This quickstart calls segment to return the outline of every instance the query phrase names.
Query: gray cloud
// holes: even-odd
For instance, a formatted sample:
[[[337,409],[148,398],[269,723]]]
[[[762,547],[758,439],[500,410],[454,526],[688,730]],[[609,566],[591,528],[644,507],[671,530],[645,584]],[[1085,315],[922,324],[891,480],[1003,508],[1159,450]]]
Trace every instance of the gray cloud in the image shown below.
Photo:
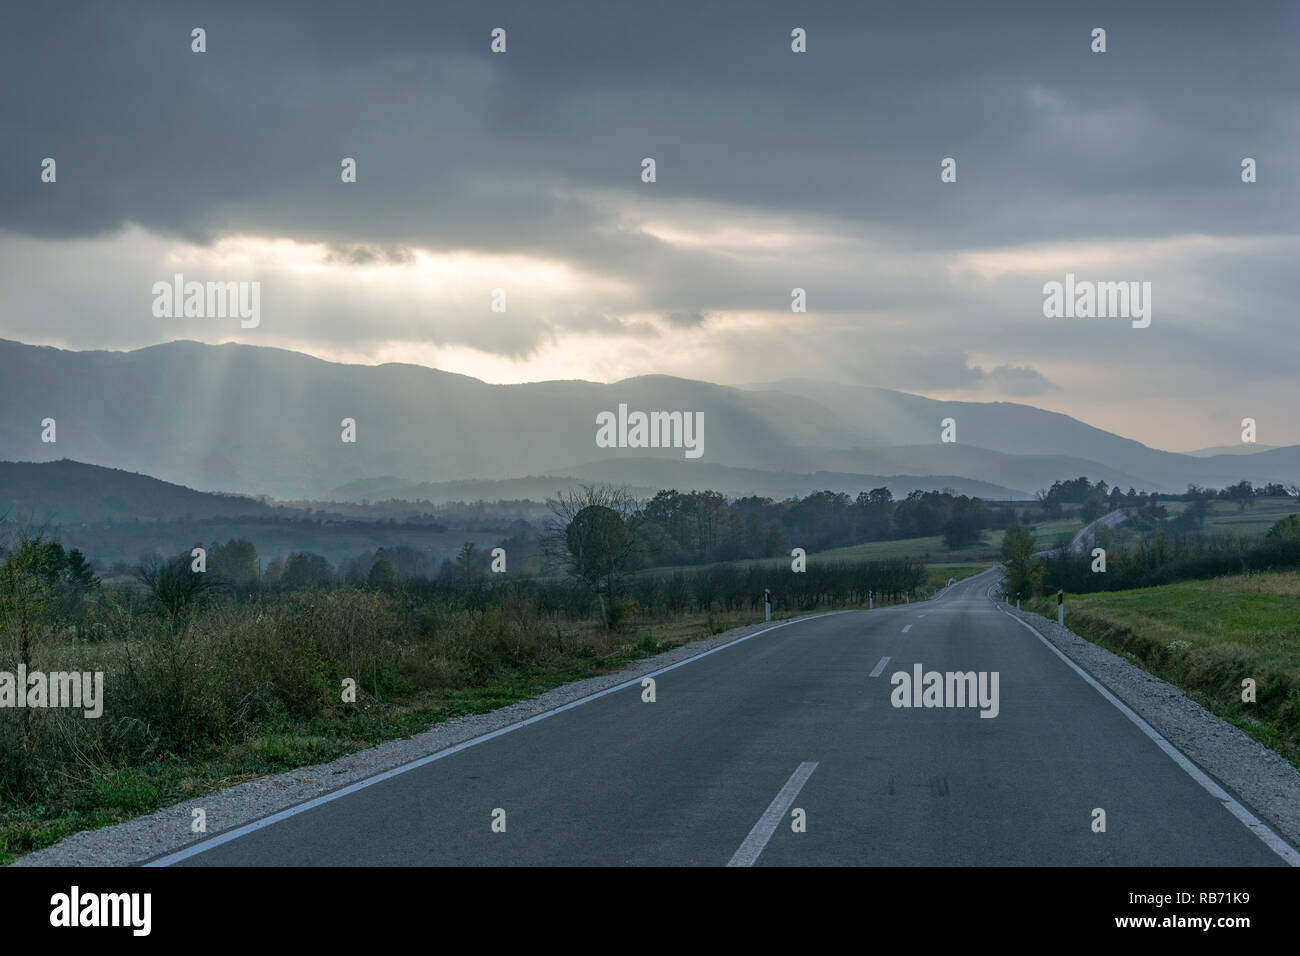
[[[957,349],[950,349],[928,354],[907,351],[900,354],[895,361],[890,383],[906,390],[925,391],[944,388],[965,389],[977,386],[985,377],[984,369],[970,366],[966,353]]]
[[[1037,370],[1027,365],[999,365],[989,370],[971,363],[967,354],[959,349],[945,349],[926,354],[912,351],[902,352],[884,374],[892,384],[901,389],[910,391],[961,390],[975,391],[986,390],[1012,396],[1026,397],[1058,390],[1058,386],[1050,382]]]
[[[132,12],[90,3],[58,19],[30,6],[11,11],[3,39],[4,115],[12,146],[0,159],[0,223],[33,235],[90,235],[132,222],[199,241],[240,229],[338,241],[563,250],[619,260],[636,241],[555,188],[599,186],[650,199],[691,198],[887,225],[918,248],[1001,244],[1055,236],[1157,235],[1188,230],[1254,232],[1294,229],[1294,202],[1271,202],[1297,168],[1291,105],[1298,90],[1289,39],[1300,22],[1294,4],[1258,4],[1252,17],[1229,17],[1217,3],[1180,4],[1178,32],[1167,30],[1167,11],[1123,3],[1091,5],[1086,16],[1027,3],[977,10],[956,2],[869,10],[845,3],[794,12],[784,3],[704,6],[694,2],[602,5],[571,3],[431,6],[397,0],[379,17],[362,16],[352,3],[176,5],[141,3]],[[1235,165],[1248,152],[1262,157],[1265,173],[1245,203]],[[1248,54],[1251,70],[1214,70],[1203,55],[1206,47]],[[1100,19],[1109,24],[1111,52],[1089,54],[1087,32]],[[35,172],[46,154],[62,160],[56,189],[40,183]],[[789,53],[789,27],[796,20],[809,31],[809,54]],[[487,32],[498,23],[509,28],[509,53],[490,55]],[[941,188],[937,162],[950,154],[959,160],[959,183]],[[648,188],[637,179],[642,155],[657,157],[660,181]],[[346,190],[337,177],[342,156],[358,159],[358,184]],[[208,30],[208,53],[190,53],[188,31],[198,21]]]
[[[1007,395],[1024,397],[1040,395],[1048,392],[1059,391],[1059,386],[1048,381],[1040,372],[1029,366],[1000,365],[989,370],[984,379],[996,390]]]
[[[708,313],[698,309],[692,309],[683,311],[674,311],[666,314],[665,319],[671,326],[686,327],[702,325],[708,318]]]
[[[347,245],[333,245],[328,249],[323,262],[356,265],[366,265],[378,263],[405,264],[414,261],[414,253],[410,248],[403,246]]]

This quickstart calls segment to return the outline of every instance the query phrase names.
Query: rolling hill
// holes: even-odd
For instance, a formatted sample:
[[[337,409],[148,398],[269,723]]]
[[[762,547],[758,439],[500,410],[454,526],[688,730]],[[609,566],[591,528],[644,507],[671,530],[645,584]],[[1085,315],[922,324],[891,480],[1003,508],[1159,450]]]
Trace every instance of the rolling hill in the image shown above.
[[[1300,477],[1300,446],[1243,455],[1195,457],[1156,450],[1057,413],[1015,403],[944,402],[895,391],[794,380],[731,388],[666,376],[647,376],[606,384],[571,380],[500,386],[418,365],[339,365],[283,349],[180,341],[126,352],[70,351],[0,340],[0,461],[50,461],[66,458],[150,475],[197,489],[267,495],[288,499],[318,498],[353,482],[392,476],[409,483],[500,481],[533,475],[619,481],[640,487],[665,484],[726,485],[731,492],[807,489],[800,477],[834,472],[850,483],[952,486],[982,482],[996,496],[1026,496],[1056,480],[1082,475],[1149,490],[1182,491],[1189,482],[1221,486],[1244,478],[1288,482]],[[688,460],[681,448],[600,448],[596,443],[596,415],[622,404],[631,410],[700,412],[704,414],[703,456]],[[940,420],[957,419],[957,444],[940,442]],[[341,422],[356,420],[356,443],[341,442]],[[56,442],[41,441],[43,419],[56,421]]]

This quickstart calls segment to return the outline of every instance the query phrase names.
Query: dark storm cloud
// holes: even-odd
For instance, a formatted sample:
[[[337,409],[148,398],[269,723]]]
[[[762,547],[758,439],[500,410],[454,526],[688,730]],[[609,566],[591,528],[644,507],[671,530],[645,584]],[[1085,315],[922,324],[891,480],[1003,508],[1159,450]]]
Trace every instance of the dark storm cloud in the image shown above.
[[[646,244],[643,237],[621,231],[579,191],[595,187],[653,199],[701,199],[781,212],[809,212],[890,229],[898,241],[922,247],[997,244],[1055,236],[1292,230],[1296,195],[1280,186],[1282,169],[1295,171],[1295,4],[1252,4],[1242,12],[1216,4],[1104,5],[1075,9],[1042,5],[787,3],[317,3],[85,4],[59,11],[28,4],[9,12],[3,38],[3,117],[8,141],[0,159],[0,227],[37,236],[79,236],[114,230],[127,221],[199,241],[241,231],[325,241],[542,252],[630,271]],[[1260,158],[1264,172],[1246,204],[1234,168],[1247,153]],[[53,194],[36,176],[44,155],[59,160],[59,181]],[[940,188],[937,163],[950,154],[958,159],[958,185]],[[1090,54],[1087,32],[1100,23],[1109,30],[1109,53]],[[344,155],[358,160],[358,183],[343,189],[337,175]],[[807,28],[809,53],[790,54],[789,30]],[[508,29],[508,54],[489,53],[489,31]],[[639,183],[640,158],[658,160],[658,183]],[[207,29],[208,53],[189,52],[191,27]]]

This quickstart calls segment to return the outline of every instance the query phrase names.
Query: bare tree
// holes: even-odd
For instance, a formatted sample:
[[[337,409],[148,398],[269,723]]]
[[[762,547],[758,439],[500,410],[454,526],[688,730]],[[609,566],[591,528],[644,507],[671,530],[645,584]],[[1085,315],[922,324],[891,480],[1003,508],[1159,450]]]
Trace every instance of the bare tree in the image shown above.
[[[638,509],[637,501],[625,488],[599,485],[582,485],[569,488],[546,502],[551,513],[542,542],[543,554],[550,565],[584,581],[595,593],[600,603],[603,624],[608,627],[607,598],[612,599],[623,571],[636,546],[636,523],[632,520]]]

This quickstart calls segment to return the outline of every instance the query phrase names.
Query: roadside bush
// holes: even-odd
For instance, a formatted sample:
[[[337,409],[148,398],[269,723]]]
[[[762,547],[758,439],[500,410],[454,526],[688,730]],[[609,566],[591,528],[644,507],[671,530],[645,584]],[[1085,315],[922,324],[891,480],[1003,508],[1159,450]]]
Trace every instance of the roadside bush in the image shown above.
[[[626,627],[640,611],[640,606],[636,600],[626,598],[613,601],[609,605],[607,611],[609,626],[614,629],[621,629]]]

